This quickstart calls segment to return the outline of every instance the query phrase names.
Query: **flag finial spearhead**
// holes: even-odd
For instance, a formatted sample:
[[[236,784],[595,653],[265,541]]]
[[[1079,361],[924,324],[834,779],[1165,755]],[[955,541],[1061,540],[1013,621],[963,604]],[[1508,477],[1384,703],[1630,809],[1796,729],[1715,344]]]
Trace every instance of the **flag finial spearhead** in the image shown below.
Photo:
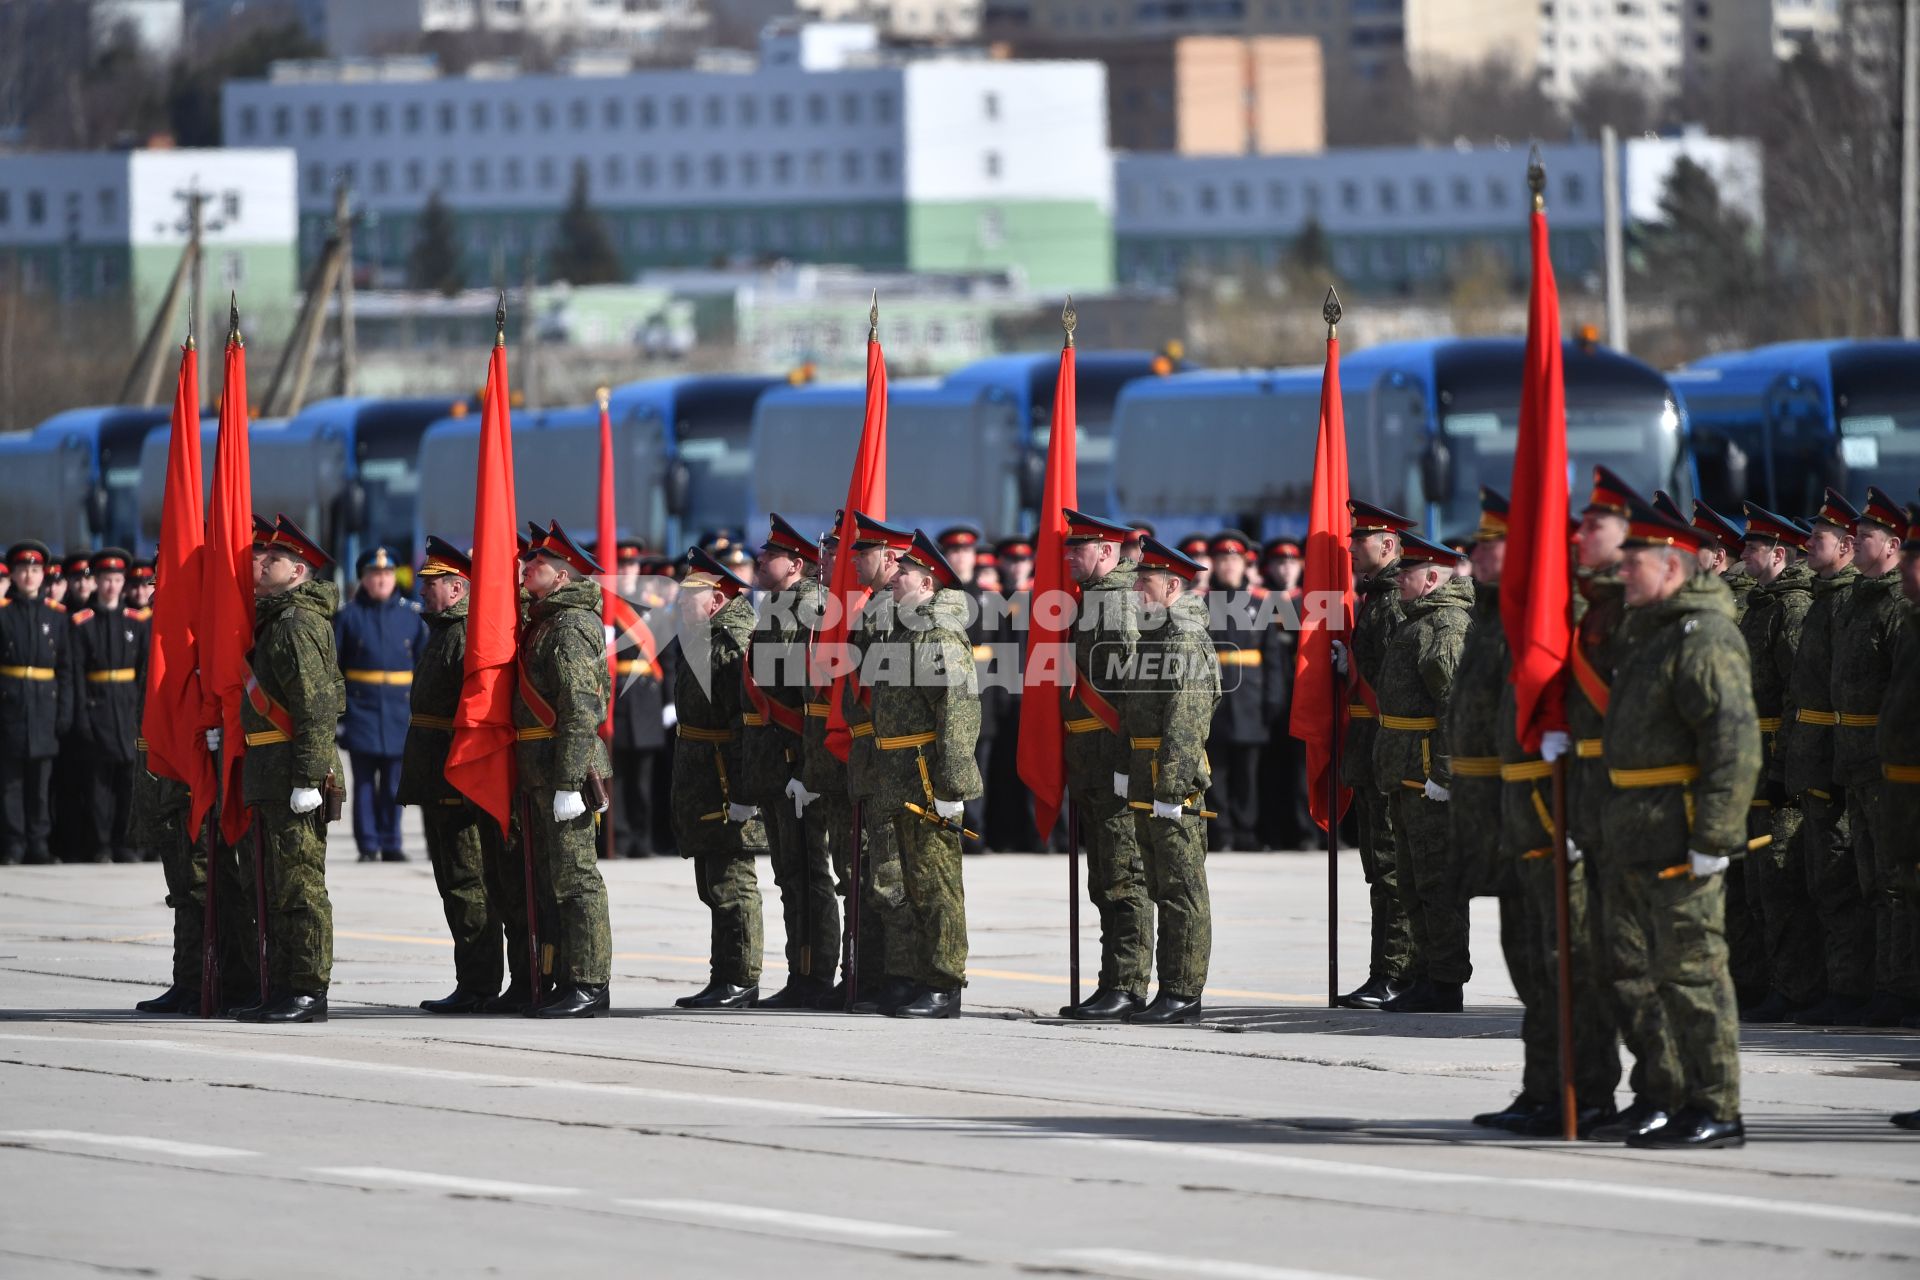
[[[1531,147],[1527,171],[1527,182],[1531,193],[1532,207],[1535,212],[1544,211],[1546,179],[1545,167],[1538,145]]]
[[[603,411],[607,409],[610,403],[610,387],[603,385],[596,388],[596,398],[599,406]]]
[[[1070,294],[1065,298],[1061,319],[1065,336],[1065,346],[1071,349],[1075,344],[1075,331],[1077,323],[1077,313],[1074,308],[1072,298]]]
[[[1323,317],[1328,327],[1330,339],[1332,337],[1344,313],[1335,288],[1330,284],[1323,307]]]
[[[504,327],[506,316],[506,298],[503,290],[499,295],[495,316],[496,326],[496,347],[505,347]]]
[[[237,293],[230,293],[230,324],[228,342],[230,346],[245,346],[240,330],[239,315],[237,307]]]
[[[870,327],[869,342],[878,342],[878,315],[877,288],[872,295],[869,317]]]

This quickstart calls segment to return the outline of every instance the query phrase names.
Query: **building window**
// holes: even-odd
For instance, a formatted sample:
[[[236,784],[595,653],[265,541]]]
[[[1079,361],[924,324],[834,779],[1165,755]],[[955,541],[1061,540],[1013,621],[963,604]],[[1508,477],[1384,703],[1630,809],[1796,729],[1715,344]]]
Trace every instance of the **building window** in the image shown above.
[[[1504,207],[1507,203],[1507,190],[1505,182],[1497,178],[1489,178],[1486,185],[1487,199],[1489,205],[1496,209]]]
[[[1269,184],[1268,193],[1268,204],[1271,211],[1278,213],[1286,212],[1290,203],[1290,190],[1283,182],[1276,181]]]
[[[754,155],[741,156],[739,162],[740,180],[743,186],[751,186],[756,185],[759,179],[759,158]]]
[[[1341,183],[1340,190],[1341,208],[1347,212],[1357,212],[1360,206],[1360,191],[1358,183],[1347,179]]]
[[[649,98],[644,98],[636,101],[636,116],[639,126],[644,129],[650,129],[655,126],[657,110],[655,102]]]
[[[442,158],[438,164],[438,189],[447,192],[455,190],[457,183],[457,168],[454,160],[450,158]]]
[[[1237,182],[1232,185],[1232,199],[1234,210],[1239,213],[1245,213],[1250,212],[1252,204],[1251,190],[1245,182]]]
[[[1431,181],[1425,178],[1416,180],[1414,187],[1415,204],[1417,209],[1423,212],[1428,212],[1432,210],[1434,205],[1434,191]]]
[[[816,93],[809,95],[807,102],[808,106],[808,118],[811,124],[822,125],[828,122],[828,107],[825,95]]]
[[[894,97],[890,91],[879,91],[874,94],[874,112],[876,121],[884,124],[891,123],[894,118]]]
[[[326,175],[325,166],[317,161],[307,165],[307,186],[309,195],[314,196],[324,195],[326,191]]]
[[[11,220],[11,191],[4,189],[0,189],[0,227],[9,224]]]
[[[406,161],[406,187],[408,192],[417,193],[421,189],[423,182],[423,166],[420,160],[414,159]]]
[[[859,94],[852,92],[842,94],[841,105],[842,122],[851,125],[859,123],[861,116],[861,99]]]
[[[704,105],[704,116],[705,124],[710,127],[721,127],[724,123],[724,101],[720,96],[714,95],[706,98]]]
[[[556,171],[553,157],[543,157],[538,160],[537,171],[537,181],[541,190],[550,191],[554,188],[556,181]]]
[[[1584,194],[1584,186],[1579,174],[1568,174],[1563,177],[1562,186],[1562,195],[1566,203],[1570,205],[1578,205],[1583,202]]]
[[[390,112],[388,106],[383,103],[372,105],[369,113],[372,132],[376,135],[384,136],[388,132],[390,124]]]
[[[674,97],[669,103],[669,115],[670,123],[676,127],[684,127],[689,123],[690,113],[688,100],[683,97]]]
[[[621,100],[610,98],[603,102],[603,120],[606,127],[611,128],[618,128],[623,122],[623,108]]]
[[[758,107],[757,99],[750,97],[742,97],[737,101],[736,114],[739,125],[743,127],[753,127],[757,125]]]
[[[1212,214],[1218,211],[1218,201],[1216,189],[1210,185],[1202,185],[1197,190],[1197,207],[1202,214]]]
[[[441,103],[437,109],[438,125],[439,131],[445,135],[454,132],[456,125],[456,111],[454,105],[450,103]]]
[[[606,156],[603,166],[604,182],[609,188],[618,187],[624,184],[625,172],[623,158],[617,154]]]
[[[357,113],[355,107],[351,104],[342,104],[337,110],[337,130],[341,137],[353,136],[356,129]]]
[[[522,184],[522,170],[520,158],[511,157],[504,160],[502,169],[503,185],[507,190],[514,191],[519,190]]]
[[[895,155],[892,151],[884,150],[876,153],[874,160],[876,178],[881,181],[890,182],[896,178],[896,162]]]
[[[291,122],[291,113],[288,107],[280,106],[274,109],[272,114],[274,137],[282,139],[286,138],[290,132]]]
[[[324,113],[322,108],[316,105],[307,107],[305,114],[306,133],[312,137],[317,137],[323,132],[324,124]]]
[[[1472,186],[1470,181],[1463,177],[1456,177],[1451,181],[1452,201],[1456,208],[1465,208],[1470,206],[1472,202]]]
[[[103,224],[112,224],[116,218],[117,208],[117,194],[112,188],[103,188],[97,192],[97,208],[99,221]],[[237,205],[237,195],[228,192],[230,198],[234,199]]]
[[[725,186],[727,165],[724,157],[716,155],[707,157],[706,170],[707,183],[710,187],[719,188]]]
[[[806,166],[806,180],[808,184],[817,185],[826,182],[827,172],[827,158],[825,153],[821,151],[813,151],[808,154]]]
[[[1303,184],[1302,191],[1303,200],[1307,214],[1311,218],[1317,218],[1322,210],[1322,192],[1318,183],[1308,182]]]
[[[773,180],[776,185],[785,185],[791,182],[792,176],[792,159],[789,154],[782,152],[774,155],[772,159],[772,172]]]
[[[863,179],[863,165],[861,153],[853,151],[847,151],[842,158],[842,175],[845,182],[852,184],[860,183]]]
[[[681,155],[673,158],[671,166],[673,186],[682,190],[691,184],[692,168],[691,162],[688,157]]]
[[[589,114],[587,102],[583,99],[575,99],[569,105],[569,116],[571,127],[577,130],[587,128]]]
[[[988,151],[983,154],[983,168],[985,177],[989,179],[998,179],[1001,175],[1001,157],[997,151]]]
[[[640,185],[651,188],[654,184],[657,176],[656,163],[653,157],[649,155],[640,157],[637,166]]]
[[[487,130],[488,110],[488,104],[483,100],[470,103],[469,110],[469,128],[477,133]]]
[[[1386,213],[1392,213],[1397,211],[1397,199],[1398,193],[1396,185],[1392,182],[1383,180],[1376,184],[1376,199],[1379,209]]]
[[[999,93],[990,91],[983,94],[983,112],[985,119],[992,121],[999,119],[1000,113]]]
[[[518,132],[521,122],[521,112],[518,104],[511,101],[500,103],[500,113],[503,129],[507,132]]]
[[[414,103],[406,105],[403,109],[403,127],[405,132],[411,134],[417,133],[422,129],[423,115],[423,109],[421,104]]]
[[[388,165],[386,161],[375,161],[371,166],[370,171],[372,191],[376,194],[384,194],[388,192],[389,178]]]
[[[238,115],[239,134],[242,139],[250,140],[255,137],[258,125],[258,112],[253,106],[242,107]]]
[[[771,99],[770,107],[771,119],[774,124],[782,126],[787,125],[791,119],[791,101],[786,95],[777,95]]]

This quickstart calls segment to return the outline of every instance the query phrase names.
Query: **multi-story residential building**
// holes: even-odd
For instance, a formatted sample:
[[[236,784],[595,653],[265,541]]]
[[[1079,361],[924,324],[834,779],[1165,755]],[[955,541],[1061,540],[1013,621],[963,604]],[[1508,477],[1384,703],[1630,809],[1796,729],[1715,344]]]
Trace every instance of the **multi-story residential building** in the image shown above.
[[[527,76],[484,65],[463,76],[439,76],[418,62],[280,64],[266,80],[229,82],[223,97],[224,137],[237,146],[288,146],[298,154],[302,246],[310,257],[324,238],[335,182],[345,179],[372,224],[355,241],[363,262],[395,271],[406,263],[428,198],[437,194],[457,219],[468,279],[519,278],[551,243],[578,170],[628,269],[783,259],[922,271],[1017,270],[1034,288],[1098,288],[1112,279],[1111,173],[1104,68],[1097,62],[1012,62],[970,56],[894,61],[861,41],[835,41],[832,25],[770,31],[757,68]]]
[[[1327,75],[1376,76],[1407,58],[1408,8],[1455,2],[1451,0],[984,0],[983,33],[991,39],[1090,42],[1190,35],[1290,35],[1315,37],[1322,42]]]
[[[888,38],[915,41],[951,41],[976,39],[981,31],[982,0],[798,0],[797,9],[806,18],[825,21],[865,21],[874,23]]]
[[[1575,95],[1583,82],[1600,73],[1625,68],[1659,90],[1673,92],[1755,68],[1771,67],[1775,59],[1774,14],[1784,0],[1552,0],[1541,4],[1538,69],[1542,85],[1554,98],[1567,99]]]
[[[705,25],[705,8],[694,0],[324,0],[322,33],[330,51],[344,56],[380,52],[397,40],[437,32],[523,33],[550,39],[564,38],[591,43],[642,45],[671,30],[696,31]]]

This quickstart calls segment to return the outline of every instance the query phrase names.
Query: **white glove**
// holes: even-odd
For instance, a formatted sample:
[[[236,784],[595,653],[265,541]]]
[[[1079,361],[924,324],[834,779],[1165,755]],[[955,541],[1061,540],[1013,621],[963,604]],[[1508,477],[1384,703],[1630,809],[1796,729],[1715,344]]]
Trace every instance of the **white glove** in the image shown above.
[[[205,741],[210,752],[215,753],[219,752],[222,739],[222,730],[218,727],[206,729],[205,734]]]
[[[662,718],[662,728],[673,728],[677,723],[677,705],[670,703],[663,705]]]
[[[1349,672],[1349,654],[1348,645],[1334,638],[1330,643],[1334,668],[1339,675],[1346,676]]]
[[[290,795],[290,808],[294,814],[303,815],[315,810],[321,805],[322,795],[318,789],[308,788],[295,788]],[[211,733],[218,734],[219,730],[212,730]]]
[[[818,793],[811,792],[797,779],[790,779],[785,789],[785,794],[792,799],[796,817],[803,816],[804,808],[814,800],[819,798]]]
[[[964,813],[964,802],[957,800],[936,800],[933,807],[937,815],[944,819],[951,821],[959,821]]]
[[[1424,784],[1423,795],[1430,801],[1444,803],[1450,799],[1450,790],[1429,778]]]
[[[1123,800],[1128,799],[1130,778],[1128,774],[1116,771],[1113,775],[1113,786],[1115,795]]]
[[[1571,738],[1569,732],[1558,730],[1551,730],[1543,733],[1540,750],[1543,760],[1549,763],[1555,762],[1567,753],[1571,746]]]
[[[1706,878],[1724,872],[1730,865],[1730,859],[1726,857],[1708,855],[1690,850],[1688,856],[1689,865],[1692,875],[1697,878]]]
[[[1575,844],[1570,839],[1567,843],[1567,854],[1569,866],[1576,865],[1581,862],[1584,857],[1584,852]]]
[[[729,803],[727,811],[729,821],[743,824],[753,819],[758,811],[756,806]]]
[[[585,814],[587,810],[583,795],[577,791],[555,791],[553,801],[553,816],[556,821],[563,822],[574,820]]]
[[[1180,820],[1183,816],[1183,805],[1178,802],[1166,802],[1154,799],[1152,806],[1152,812],[1154,817],[1172,820]]]

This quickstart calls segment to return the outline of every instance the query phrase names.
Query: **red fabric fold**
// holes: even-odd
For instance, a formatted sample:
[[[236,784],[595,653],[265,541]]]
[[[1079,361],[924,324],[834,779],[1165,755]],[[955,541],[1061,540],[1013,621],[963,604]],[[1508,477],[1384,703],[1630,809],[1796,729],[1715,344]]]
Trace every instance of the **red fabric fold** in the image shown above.
[[[1329,335],[1324,369],[1307,538],[1301,584],[1302,615],[1295,660],[1295,681],[1288,732],[1305,745],[1310,812],[1322,830],[1339,821],[1351,799],[1351,790],[1343,787],[1338,792],[1339,813],[1329,814],[1329,771],[1345,736],[1349,716],[1347,700],[1333,662],[1332,642],[1350,638],[1354,609],[1350,553],[1349,479],[1337,337]]]

